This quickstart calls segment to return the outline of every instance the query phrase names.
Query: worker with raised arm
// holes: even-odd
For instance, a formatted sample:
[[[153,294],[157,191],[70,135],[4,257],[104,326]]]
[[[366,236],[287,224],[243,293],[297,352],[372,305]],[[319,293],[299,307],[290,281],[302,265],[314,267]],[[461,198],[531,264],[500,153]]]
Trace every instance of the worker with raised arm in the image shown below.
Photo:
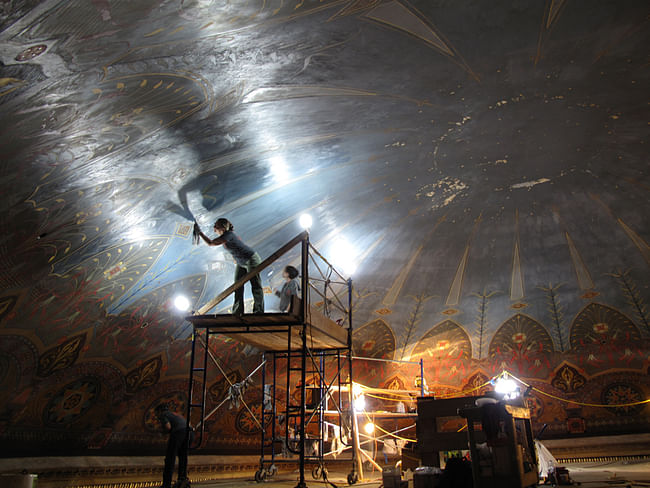
[[[219,238],[211,239],[203,233],[197,223],[194,224],[194,232],[207,244],[211,246],[223,245],[236,261],[235,282],[257,267],[261,262],[260,256],[252,248],[248,246],[233,232],[234,227],[231,222],[224,218],[219,218],[214,225],[214,231],[219,234]],[[260,314],[264,312],[264,293],[260,275],[257,274],[250,279],[251,287],[254,301],[253,306],[253,313]],[[233,315],[241,316],[244,312],[244,287],[242,286],[234,292],[235,297],[232,312]]]

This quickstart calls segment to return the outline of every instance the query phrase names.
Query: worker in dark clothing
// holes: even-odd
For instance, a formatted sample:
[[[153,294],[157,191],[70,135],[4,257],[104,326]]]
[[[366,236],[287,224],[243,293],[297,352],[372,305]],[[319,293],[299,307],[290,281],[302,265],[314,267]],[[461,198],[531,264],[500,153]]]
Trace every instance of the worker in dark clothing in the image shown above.
[[[218,233],[219,237],[211,239],[202,232],[195,222],[194,233],[204,240],[205,243],[211,246],[223,245],[228,252],[232,255],[237,264],[235,272],[235,281],[237,281],[261,264],[261,259],[258,253],[248,246],[233,232],[234,228],[231,222],[224,218],[219,218],[214,225],[214,231]],[[253,313],[260,314],[264,312],[264,292],[260,275],[257,274],[250,279],[251,287],[254,301],[253,308]],[[244,312],[244,290],[243,286],[234,292],[235,298],[231,314],[241,316]]]
[[[187,474],[188,453],[187,422],[185,418],[175,413],[170,411],[168,405],[162,404],[156,407],[155,412],[162,425],[164,430],[169,433],[169,437],[166,451],[163,475],[163,483],[161,488],[172,488],[171,484],[176,457],[178,457],[178,483],[179,487],[184,481],[186,486],[189,486]],[[190,443],[192,439],[192,432],[190,432]]]

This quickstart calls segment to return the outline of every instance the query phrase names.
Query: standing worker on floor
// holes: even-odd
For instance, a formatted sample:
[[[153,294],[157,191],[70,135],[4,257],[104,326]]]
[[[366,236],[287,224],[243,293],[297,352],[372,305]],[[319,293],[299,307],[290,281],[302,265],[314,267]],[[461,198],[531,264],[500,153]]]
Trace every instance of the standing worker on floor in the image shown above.
[[[226,218],[219,218],[214,225],[214,231],[218,233],[219,237],[212,239],[208,238],[200,229],[197,223],[194,224],[194,232],[198,235],[210,246],[224,245],[226,249],[233,257],[237,264],[235,272],[235,282],[240,279],[255,268],[261,263],[261,258],[253,249],[248,246],[233,232],[234,228],[232,224]],[[254,300],[253,309],[253,313],[260,314],[264,312],[264,292],[262,286],[260,274],[256,274],[250,280]],[[244,312],[244,287],[242,286],[234,292],[235,296],[234,303],[232,310],[232,315],[241,316]]]
[[[163,475],[163,483],[161,488],[172,488],[172,483],[171,485],[176,457],[178,457],[178,482],[173,486],[190,488],[189,478],[187,476],[188,452],[188,445],[193,439],[193,433],[187,429],[187,422],[185,418],[177,414],[170,411],[167,404],[161,404],[156,407],[155,412],[165,431],[169,433],[169,437],[166,451]],[[190,437],[188,441],[188,433]]]

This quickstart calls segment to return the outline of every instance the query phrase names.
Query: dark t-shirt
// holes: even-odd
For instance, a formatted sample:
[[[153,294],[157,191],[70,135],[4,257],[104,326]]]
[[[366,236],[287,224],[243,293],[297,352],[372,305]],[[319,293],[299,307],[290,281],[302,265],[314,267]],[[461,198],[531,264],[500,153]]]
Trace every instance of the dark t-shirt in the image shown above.
[[[169,422],[172,431],[182,430],[186,428],[187,424],[185,418],[181,416],[170,411],[166,411],[161,414],[160,419],[164,426],[165,422]]]
[[[243,242],[233,231],[227,231],[220,237],[224,240],[223,245],[236,261],[238,265],[245,266],[248,260],[253,256],[254,250],[245,244]]]

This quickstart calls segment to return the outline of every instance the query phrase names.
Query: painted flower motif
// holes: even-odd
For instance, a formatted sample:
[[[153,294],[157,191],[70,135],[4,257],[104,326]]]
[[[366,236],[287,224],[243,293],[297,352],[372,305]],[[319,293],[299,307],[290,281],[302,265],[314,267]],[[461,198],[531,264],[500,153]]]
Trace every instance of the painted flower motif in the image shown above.
[[[90,409],[94,403],[99,392],[99,386],[95,381],[88,379],[83,379],[72,383],[63,388],[50,402],[45,411],[46,418],[50,424],[66,424],[78,418]]]
[[[512,341],[517,344],[521,344],[521,343],[525,342],[526,338],[527,338],[526,334],[522,332],[518,332],[512,336]]]
[[[593,325],[593,331],[599,334],[603,334],[606,333],[609,329],[608,325],[605,323],[601,322]]]

